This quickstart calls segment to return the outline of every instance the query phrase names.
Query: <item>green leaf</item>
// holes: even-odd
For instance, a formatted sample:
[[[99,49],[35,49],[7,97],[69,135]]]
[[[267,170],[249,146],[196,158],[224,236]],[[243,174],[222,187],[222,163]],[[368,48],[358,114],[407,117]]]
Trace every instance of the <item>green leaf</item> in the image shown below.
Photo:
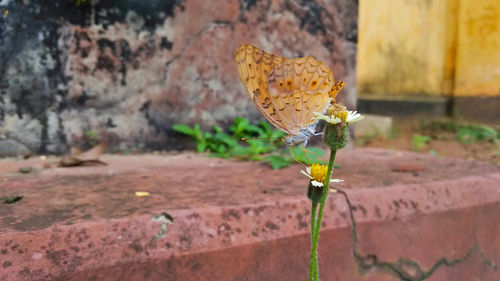
[[[317,158],[322,156],[326,155],[326,151],[323,150],[323,149],[316,147],[308,147],[305,149],[311,153],[309,154],[311,154]]]
[[[264,132],[265,136],[269,136],[270,135],[272,130],[271,131],[271,127],[269,123],[264,121],[259,121],[258,124],[258,126],[262,128]]]
[[[247,156],[249,152],[249,147],[246,147],[240,146],[239,145],[235,147],[231,150],[231,155],[234,156]]]
[[[216,133],[213,137],[213,139],[219,142],[219,143],[227,145],[229,147],[234,147],[237,145],[237,141],[226,133],[220,132],[222,133]]]
[[[263,159],[265,160],[265,161],[270,163],[273,169],[278,169],[290,166],[291,165],[290,160],[289,160],[282,156],[278,155],[271,155]]]
[[[208,140],[212,138],[212,134],[209,132],[203,132],[202,137],[204,140]]]
[[[230,155],[229,154],[227,151],[226,147],[221,145],[221,146],[218,147],[216,153],[217,151],[218,156],[222,158],[229,158]]]
[[[213,128],[216,133],[220,133],[223,132],[222,128],[218,127],[220,126],[215,125]]]
[[[431,141],[431,138],[428,136],[416,134],[414,134],[412,138],[412,145],[414,149],[420,149],[424,147],[427,143]]]
[[[198,152],[200,153],[204,152],[207,145],[206,142],[200,142],[196,144],[197,153]]]
[[[322,156],[326,154],[327,153],[323,150],[317,147],[307,147],[305,153],[302,146],[293,146],[292,149],[293,156],[295,160],[302,163],[306,165],[311,165],[315,163],[319,163],[324,165],[328,162],[318,159]],[[307,152],[307,156],[306,158],[306,154]]]
[[[178,132],[191,136],[193,135],[193,128],[192,130],[189,126],[181,124],[176,124],[178,125],[173,125],[172,129]]]
[[[236,138],[241,138],[245,130],[245,129],[249,124],[249,120],[245,118],[239,117],[237,117],[234,122],[234,124],[235,125],[231,126],[231,130]]]
[[[270,135],[271,138],[283,138],[288,135],[284,132],[279,130],[273,130]]]
[[[260,137],[260,135],[263,135],[263,130],[260,128],[254,125],[250,124],[248,124],[244,129],[243,133],[254,134]]]

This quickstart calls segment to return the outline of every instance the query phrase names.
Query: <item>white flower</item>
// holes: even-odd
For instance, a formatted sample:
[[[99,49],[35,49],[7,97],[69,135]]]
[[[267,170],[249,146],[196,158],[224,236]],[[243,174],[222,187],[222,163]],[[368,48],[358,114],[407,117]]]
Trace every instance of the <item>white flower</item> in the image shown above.
[[[311,184],[316,187],[322,187],[324,186],[324,182],[327,171],[327,166],[325,165],[314,164],[310,167],[306,167],[306,171],[302,170],[300,172],[311,180]],[[333,183],[339,183],[344,181],[341,179],[331,179],[330,182]]]
[[[342,122],[343,121],[339,118],[332,115],[330,116],[321,114],[316,112],[314,112],[315,118],[319,120],[324,120],[329,123],[332,124],[337,124]],[[356,111],[347,111],[346,123],[349,124],[364,119],[364,116]]]

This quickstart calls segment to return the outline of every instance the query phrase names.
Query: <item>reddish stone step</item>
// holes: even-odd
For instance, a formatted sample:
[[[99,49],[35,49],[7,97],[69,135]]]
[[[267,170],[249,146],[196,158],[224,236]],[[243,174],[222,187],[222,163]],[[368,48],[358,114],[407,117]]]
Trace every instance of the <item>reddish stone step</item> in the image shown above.
[[[203,157],[199,155],[183,154],[170,156],[149,155],[133,156],[106,155],[102,158],[109,166],[44,169],[40,160],[0,160],[0,196],[16,194],[25,196],[15,204],[0,204],[0,280],[304,280],[307,276],[310,241],[309,232],[310,204],[306,197],[307,179],[299,173],[299,165],[276,171],[257,163]],[[440,158],[413,153],[371,149],[356,149],[339,151],[338,162],[342,167],[334,171],[334,178],[342,178],[346,182],[334,185],[345,191],[350,201],[348,206],[342,193],[330,194],[320,241],[320,280],[423,280],[498,280],[500,257],[500,168],[486,163]],[[18,173],[19,167],[33,166],[33,171],[27,174]],[[394,167],[424,167],[401,173]],[[147,191],[151,195],[143,197],[134,196],[136,191]]]

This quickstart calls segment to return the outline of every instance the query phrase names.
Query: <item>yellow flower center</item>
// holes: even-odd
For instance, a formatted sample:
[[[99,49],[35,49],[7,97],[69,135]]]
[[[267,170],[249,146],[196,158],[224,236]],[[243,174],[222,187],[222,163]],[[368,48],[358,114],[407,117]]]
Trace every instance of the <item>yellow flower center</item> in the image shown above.
[[[344,123],[345,123],[347,119],[348,113],[347,109],[343,106],[337,103],[333,104],[328,108],[328,115],[331,116],[335,117],[339,119]]]
[[[322,165],[318,163],[317,163],[315,164],[314,164],[310,167],[311,171],[311,176],[314,178],[312,179],[321,183],[324,183],[328,169],[329,168],[325,165]]]

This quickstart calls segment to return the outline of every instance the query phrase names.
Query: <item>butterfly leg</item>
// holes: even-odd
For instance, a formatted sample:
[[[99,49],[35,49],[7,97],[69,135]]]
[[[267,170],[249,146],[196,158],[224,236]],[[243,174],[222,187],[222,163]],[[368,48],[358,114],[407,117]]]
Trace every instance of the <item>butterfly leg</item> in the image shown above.
[[[300,164],[305,164],[301,162],[296,158],[294,153],[292,149],[292,146],[289,146],[290,150],[290,152],[294,160],[295,161]]]
[[[307,165],[308,166],[310,166],[309,160],[307,154],[307,150],[305,148],[305,144],[302,148],[306,159]]]

